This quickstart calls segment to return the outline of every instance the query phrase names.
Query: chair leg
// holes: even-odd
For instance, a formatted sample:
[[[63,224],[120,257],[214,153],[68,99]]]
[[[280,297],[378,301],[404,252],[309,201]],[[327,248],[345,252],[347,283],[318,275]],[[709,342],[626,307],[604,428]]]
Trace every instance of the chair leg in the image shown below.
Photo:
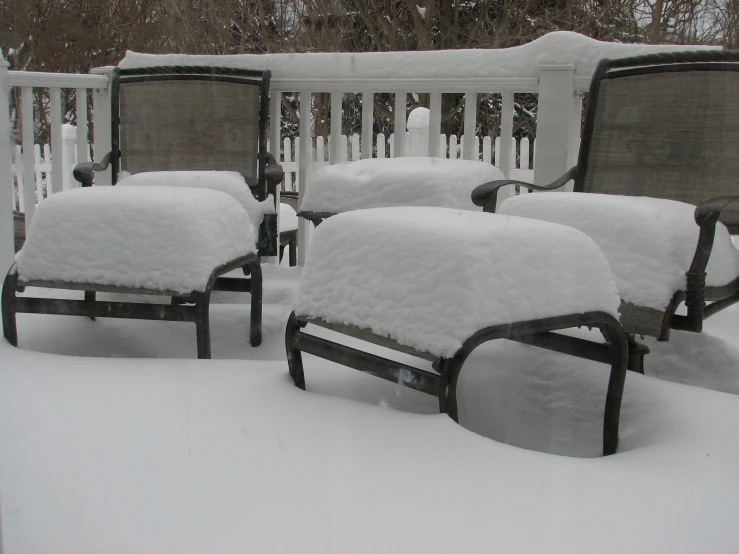
[[[600,329],[605,339],[609,342],[612,359],[604,412],[603,431],[603,455],[607,456],[615,453],[618,445],[619,437],[618,433],[620,417],[620,413],[626,374],[630,352],[628,339],[618,323],[611,325],[604,324]]]
[[[294,240],[289,243],[289,266],[293,267],[297,265],[297,240]]]
[[[206,293],[198,293],[195,306],[196,314],[196,326],[197,354],[199,359],[211,359],[211,346],[209,320],[209,309],[210,295],[207,291]]]
[[[305,378],[301,352],[295,346],[300,330],[300,326],[295,317],[294,311],[290,316],[287,323],[285,338],[286,349],[289,372],[296,386],[301,389],[305,390]]]
[[[636,342],[634,335],[628,335],[628,358],[627,369],[644,375],[644,356],[649,354],[650,350],[646,345]]]
[[[261,267],[258,261],[250,262],[251,296],[250,333],[250,342],[251,346],[255,347],[260,345],[262,341],[262,301],[263,281]]]
[[[85,291],[84,294],[84,301],[87,302],[94,303],[96,300],[96,292],[94,291]],[[95,316],[89,316],[89,318],[93,321],[97,320]]]
[[[456,391],[459,374],[468,354],[462,347],[453,358],[448,359],[444,358],[440,359],[437,365],[437,370],[440,374],[439,389],[439,409],[441,413],[445,413],[453,420],[458,423],[458,407]]]
[[[2,291],[1,304],[3,327],[3,331],[5,338],[9,341],[12,346],[17,346],[18,342],[17,337],[17,330],[15,304],[17,281],[17,274],[12,267],[5,279]]]

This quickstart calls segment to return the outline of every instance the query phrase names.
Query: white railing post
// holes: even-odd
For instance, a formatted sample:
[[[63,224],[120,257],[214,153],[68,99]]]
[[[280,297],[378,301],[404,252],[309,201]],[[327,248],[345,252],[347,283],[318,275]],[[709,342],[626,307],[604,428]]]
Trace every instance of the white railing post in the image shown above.
[[[87,103],[87,88],[76,88],[76,99],[77,123],[76,129],[77,135],[77,154],[76,158],[78,163],[89,161],[88,130]]]
[[[567,145],[568,149],[568,156],[567,169],[576,165],[578,160],[580,141],[582,119],[583,99],[583,94],[579,92],[573,92],[572,107],[570,115],[570,126]],[[566,187],[571,190],[574,185],[571,183]]]
[[[342,107],[343,93],[338,91],[332,91],[330,98],[330,120],[329,161],[331,165],[341,162],[342,148],[342,137],[342,122],[343,118]]]
[[[278,163],[280,159],[280,142],[281,120],[281,92],[275,92],[273,91],[270,96],[269,113],[269,143],[272,151],[270,152]],[[279,235],[280,225],[280,211],[281,203],[280,196],[282,183],[278,183],[275,190],[275,208],[278,224],[278,232],[275,238],[277,255],[273,257],[266,257],[266,261],[279,265],[280,261],[279,249],[280,243]]]
[[[9,64],[0,53],[0,196],[6,200],[0,200],[0,275],[5,275],[14,261],[14,204],[11,129],[9,115],[10,105],[8,69]],[[0,554],[2,551],[2,533],[0,524]]]
[[[501,142],[500,163],[499,168],[504,175],[506,179],[511,179],[511,169],[515,167],[515,163],[511,164],[511,155],[515,161],[515,145],[513,137],[513,123],[514,101],[514,96],[513,92],[503,92],[502,97],[501,120],[501,127],[500,134]]]
[[[361,159],[373,158],[373,138],[374,116],[374,93],[371,91],[364,91],[362,94],[362,128],[361,151]]]
[[[571,115],[573,107],[574,87],[573,79],[574,65],[539,66],[539,98],[537,118],[537,129],[536,140],[538,144],[535,160],[535,184],[540,185],[548,184],[564,174],[567,169],[569,142],[572,122]]]
[[[308,187],[308,175],[312,152],[310,131],[312,95],[312,91],[300,90],[299,125],[299,167],[298,171],[299,193],[299,208]],[[298,233],[298,265],[304,267],[309,245],[309,229],[310,221],[300,217]],[[334,100],[332,95],[332,133],[335,123],[333,109]],[[338,130],[340,135],[340,114]],[[338,138],[332,142],[338,144]],[[334,158],[331,163],[337,163]],[[341,112],[339,103],[339,114]]]
[[[51,139],[52,163],[51,182],[50,187],[47,191],[47,194],[60,192],[64,187],[64,179],[63,174],[69,171],[69,168],[64,169],[63,160],[63,154],[59,156],[59,152],[63,150],[62,122],[61,103],[61,90],[58,86],[50,89],[50,98],[51,108],[50,119]]]
[[[445,151],[442,155],[441,144],[439,138],[441,131],[441,92],[430,92],[428,134],[427,138],[429,142],[428,149],[428,157],[445,157]]]
[[[77,159],[76,155],[77,149],[77,135],[76,126],[69,124],[63,124],[60,128],[62,145],[61,150],[61,156],[54,155],[55,150],[52,150],[52,156],[54,160],[59,159],[60,163],[60,174],[62,181],[62,189],[67,190],[77,188],[78,184],[74,179],[72,173],[73,166],[77,163]],[[53,171],[56,171],[56,167]]]
[[[464,125],[464,134],[462,138],[462,158],[466,160],[477,160],[478,156],[476,150],[476,120],[478,103],[477,101],[478,97],[476,92],[465,92]]]
[[[36,202],[35,164],[34,151],[33,152],[35,124],[33,117],[33,87],[26,86],[21,88],[21,108],[22,148],[23,184],[23,189],[18,191],[19,197],[23,196],[23,209],[25,213],[25,232],[28,233],[35,208]]]
[[[405,140],[406,118],[407,91],[395,91],[394,118],[394,130],[393,153],[392,157],[402,157],[406,155]]]
[[[93,92],[93,113],[94,135],[94,161],[99,162],[104,156],[110,152],[112,147],[111,142],[112,129],[111,124],[111,93],[112,75],[115,68],[107,65],[106,67],[94,68],[90,70],[90,74],[103,75],[108,77],[108,85],[104,88],[96,88]],[[96,172],[95,179],[95,185],[112,185],[112,172],[110,168],[103,172]]]

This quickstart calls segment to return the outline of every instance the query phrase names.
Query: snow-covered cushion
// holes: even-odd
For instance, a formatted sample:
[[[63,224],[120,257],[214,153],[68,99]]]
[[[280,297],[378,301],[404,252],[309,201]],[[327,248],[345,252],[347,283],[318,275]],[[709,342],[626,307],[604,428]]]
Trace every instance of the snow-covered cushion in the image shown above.
[[[295,314],[369,329],[378,335],[392,338],[401,344],[439,356],[452,356],[473,333],[487,326],[592,311],[604,311],[616,317],[620,301],[607,261],[595,243],[584,234],[570,227],[522,218],[442,208],[396,207],[346,212],[327,219],[315,231],[297,295]]]
[[[291,205],[284,203],[280,203],[279,222],[279,232],[293,231],[298,229],[298,217],[296,212]]]
[[[477,186],[486,182],[504,178],[500,170],[491,164],[483,162],[426,157],[404,157],[385,159],[368,159],[322,167],[310,175],[304,198],[301,202],[301,211],[337,213],[358,209],[391,206],[423,206],[444,207],[480,211],[471,201],[471,192]]]
[[[35,212],[29,234],[18,256],[18,273],[22,281],[61,281],[180,292],[203,291],[213,270],[223,264],[256,251],[256,238],[247,213],[235,198],[225,193],[209,189],[166,187],[100,187],[76,189],[55,194],[40,203]]]
[[[264,214],[274,213],[274,202],[271,197],[262,202],[258,202],[253,196],[244,178],[240,173],[231,171],[156,171],[133,174],[122,172],[119,176],[117,186],[167,186],[207,188],[227,193],[237,199],[248,213],[253,225],[257,228],[261,225]]]
[[[498,213],[528,217],[568,225],[583,231],[595,241],[609,261],[622,299],[636,305],[660,310],[665,309],[676,291],[686,289],[686,273],[694,256],[700,230],[694,219],[695,206],[671,200],[587,193],[563,193],[553,192],[522,195],[508,199],[499,206]],[[718,224],[712,253],[708,264],[706,285],[721,286],[731,282],[739,276],[739,251],[734,245],[727,229],[723,224]]]

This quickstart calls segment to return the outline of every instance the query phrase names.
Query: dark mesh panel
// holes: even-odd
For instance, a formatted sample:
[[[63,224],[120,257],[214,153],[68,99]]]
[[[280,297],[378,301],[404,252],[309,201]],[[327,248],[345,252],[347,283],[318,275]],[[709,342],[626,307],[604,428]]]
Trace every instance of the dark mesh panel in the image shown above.
[[[130,172],[180,170],[213,170],[238,171],[254,185],[258,170],[257,158],[259,134],[259,87],[227,82],[174,80],[127,83],[121,82],[119,96],[120,111],[119,144],[121,155],[121,169]]]
[[[739,194],[739,71],[684,71],[667,73],[657,73],[602,80],[583,190],[589,192],[669,198],[697,205],[708,198]],[[731,225],[739,225],[739,206],[729,204],[720,220]]]

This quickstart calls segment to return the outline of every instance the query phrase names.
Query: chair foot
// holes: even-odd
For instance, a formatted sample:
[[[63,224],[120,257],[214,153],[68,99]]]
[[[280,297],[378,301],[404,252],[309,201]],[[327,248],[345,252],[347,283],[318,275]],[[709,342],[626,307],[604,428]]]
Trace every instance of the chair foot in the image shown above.
[[[251,301],[250,324],[250,342],[251,346],[255,347],[260,345],[262,341],[262,326],[263,280],[260,263],[256,261],[248,263],[244,270],[248,269],[251,281]]]
[[[297,387],[305,391],[305,379],[301,351],[295,346],[300,330],[301,325],[297,320],[293,311],[289,317],[286,328],[285,339],[286,349],[289,373]]]
[[[15,303],[18,279],[14,264],[8,273],[3,284],[1,301],[2,307],[2,317],[4,337],[8,340],[11,345],[17,347],[18,343],[17,333],[16,312],[16,307]]]
[[[629,351],[628,358],[627,369],[644,375],[644,356],[649,354],[650,350],[646,345],[636,342],[633,336],[629,336],[628,343]]]
[[[95,303],[96,299],[96,292],[94,291],[85,291],[84,294],[84,301],[86,302],[90,302]],[[97,320],[95,316],[89,316],[89,318],[93,321]]]

